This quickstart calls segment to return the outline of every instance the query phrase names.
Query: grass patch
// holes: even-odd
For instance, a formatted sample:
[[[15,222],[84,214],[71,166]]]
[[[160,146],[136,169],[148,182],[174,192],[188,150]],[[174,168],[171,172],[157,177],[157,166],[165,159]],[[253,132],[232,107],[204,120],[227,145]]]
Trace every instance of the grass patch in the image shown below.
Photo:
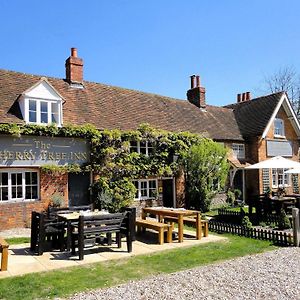
[[[142,255],[120,260],[116,260],[88,265],[80,267],[74,267],[61,270],[57,270],[49,272],[30,274],[17,277],[0,279],[0,299],[19,299],[26,300],[50,298],[67,296],[75,293],[81,291],[112,286],[118,284],[134,279],[140,279],[151,275],[174,272],[220,261],[249,254],[259,253],[277,248],[267,242],[229,235],[222,235],[228,238],[226,242],[209,243],[188,248],[175,249],[149,255]]]
[[[5,238],[5,239],[8,243],[10,245],[21,244],[26,243],[30,243],[30,237],[16,237],[14,238]]]

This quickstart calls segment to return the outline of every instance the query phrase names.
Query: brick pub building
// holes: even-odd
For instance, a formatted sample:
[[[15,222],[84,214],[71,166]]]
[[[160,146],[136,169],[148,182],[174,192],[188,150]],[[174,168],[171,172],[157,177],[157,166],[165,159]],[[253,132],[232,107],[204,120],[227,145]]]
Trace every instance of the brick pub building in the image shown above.
[[[65,61],[66,77],[62,79],[33,75],[4,70],[0,70],[0,124],[37,124],[46,126],[53,123],[60,127],[66,124],[81,125],[91,123],[99,129],[119,129],[123,130],[136,129],[141,123],[148,123],[153,127],[170,131],[187,131],[207,136],[229,148],[229,159],[231,166],[229,177],[229,185],[243,191],[243,199],[262,192],[268,187],[276,188],[283,183],[290,192],[298,192],[299,176],[284,174],[282,169],[245,171],[243,167],[273,156],[280,155],[298,161],[300,127],[286,94],[282,92],[252,99],[249,92],[238,95],[236,103],[222,107],[207,105],[205,97],[205,88],[201,86],[199,76],[191,76],[191,86],[187,93],[187,101],[86,81],[83,75],[83,60],[78,57],[76,48],[71,48],[71,56]],[[64,206],[85,204],[90,201],[89,187],[93,180],[93,174],[89,173],[50,174],[42,170],[41,166],[50,164],[61,165],[76,163],[80,165],[89,161],[90,157],[89,143],[86,139],[74,138],[31,136],[16,136],[0,135],[0,229],[30,226],[30,211],[46,209],[54,193],[63,195]],[[137,207],[145,205],[150,200],[153,205],[179,206],[178,199],[184,199],[184,180],[182,176],[175,178],[140,179],[136,181],[137,193],[135,203]],[[137,151],[147,151],[147,144],[137,143]],[[158,191],[159,199],[152,199],[150,190]]]

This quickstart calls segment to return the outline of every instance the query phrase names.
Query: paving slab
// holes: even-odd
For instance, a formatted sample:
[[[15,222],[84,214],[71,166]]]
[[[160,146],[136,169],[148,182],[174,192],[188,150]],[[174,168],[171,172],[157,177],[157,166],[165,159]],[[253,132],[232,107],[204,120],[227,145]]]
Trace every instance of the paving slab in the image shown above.
[[[103,246],[93,247],[89,249],[85,249],[84,256],[84,260],[80,261],[77,252],[75,256],[68,252],[61,252],[57,251],[45,252],[41,256],[35,255],[29,250],[30,244],[25,244],[11,245],[9,248],[8,267],[8,271],[0,271],[0,279],[3,278],[38,272],[43,272],[51,270],[65,268],[75,266],[81,266],[106,261],[116,259],[128,258],[132,256],[155,253],[161,251],[167,251],[173,249],[198,245],[210,242],[224,241],[226,238],[210,234],[208,237],[204,237],[200,240],[195,240],[195,233],[191,232],[184,236],[184,240],[183,243],[178,243],[176,239],[171,243],[165,243],[162,245],[157,244],[157,235],[147,231],[146,233],[137,236],[137,240],[133,242],[133,252],[128,254],[125,239],[122,243],[122,247],[118,248],[115,243],[110,246]]]

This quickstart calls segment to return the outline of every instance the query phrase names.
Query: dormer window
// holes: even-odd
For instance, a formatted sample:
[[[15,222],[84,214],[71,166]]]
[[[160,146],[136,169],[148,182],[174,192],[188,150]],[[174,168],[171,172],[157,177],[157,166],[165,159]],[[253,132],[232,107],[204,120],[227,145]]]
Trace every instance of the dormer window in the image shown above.
[[[23,93],[19,100],[21,111],[24,119],[26,123],[33,124],[55,124],[58,126],[62,126],[62,105],[63,99],[59,94],[50,84],[44,77],[39,82],[28,90]]]
[[[284,122],[283,120],[279,118],[275,118],[274,123],[274,136],[278,136],[281,137],[285,136],[284,127]]]
[[[59,119],[59,103],[51,102],[52,101],[47,101],[32,99],[28,99],[28,123],[45,124],[49,124],[54,123],[58,125],[61,123]],[[25,111],[25,115],[26,117],[26,113]]]

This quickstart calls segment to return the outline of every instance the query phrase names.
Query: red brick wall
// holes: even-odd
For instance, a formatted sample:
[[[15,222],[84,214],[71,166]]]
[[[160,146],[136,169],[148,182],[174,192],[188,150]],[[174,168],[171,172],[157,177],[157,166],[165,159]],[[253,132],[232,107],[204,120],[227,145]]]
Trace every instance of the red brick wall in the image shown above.
[[[299,143],[298,138],[292,125],[285,112],[283,108],[281,108],[278,113],[277,116],[282,119],[284,120],[284,127],[286,140],[292,141],[293,147],[293,155],[290,159],[297,161],[299,161]],[[267,134],[266,139],[261,140],[258,144],[258,161],[261,161],[270,158],[267,155],[266,141],[269,140],[285,140],[285,139],[274,138],[274,125],[273,123]],[[260,174],[259,175],[259,191],[261,194],[263,190],[262,181],[262,170],[258,170],[260,171],[255,171]],[[290,188],[286,188],[287,192],[288,193],[292,193],[292,187],[288,187]],[[272,179],[271,176],[271,171],[270,173],[270,184]]]
[[[0,230],[9,229],[19,227],[29,227],[31,223],[31,211],[35,210],[40,211],[44,210],[48,207],[51,197],[55,192],[59,192],[64,196],[65,206],[69,205],[68,204],[68,178],[67,174],[61,175],[62,174],[51,175],[40,171],[40,200],[36,201],[10,202],[8,203],[0,202]]]

